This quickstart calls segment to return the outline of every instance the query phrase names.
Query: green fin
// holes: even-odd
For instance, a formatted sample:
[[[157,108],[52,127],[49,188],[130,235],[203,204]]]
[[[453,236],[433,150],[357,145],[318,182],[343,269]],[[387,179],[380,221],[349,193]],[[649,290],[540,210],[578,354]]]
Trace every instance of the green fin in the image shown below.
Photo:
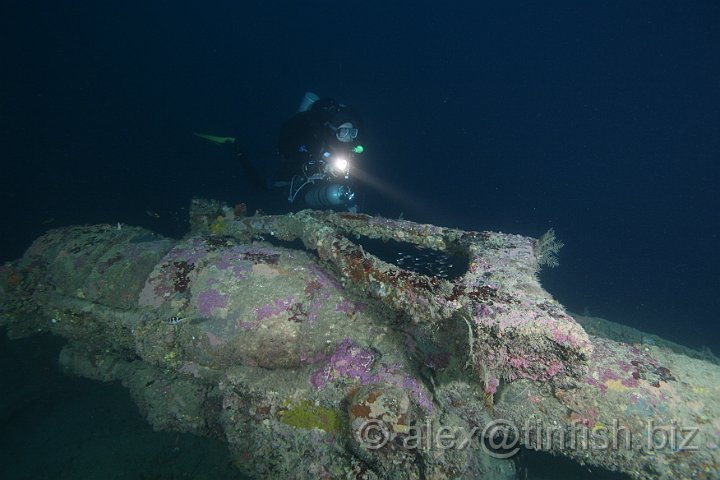
[[[227,137],[215,136],[207,134],[197,133],[199,132],[193,132],[193,135],[204,139],[209,141],[220,145],[230,143],[235,143],[235,137]]]

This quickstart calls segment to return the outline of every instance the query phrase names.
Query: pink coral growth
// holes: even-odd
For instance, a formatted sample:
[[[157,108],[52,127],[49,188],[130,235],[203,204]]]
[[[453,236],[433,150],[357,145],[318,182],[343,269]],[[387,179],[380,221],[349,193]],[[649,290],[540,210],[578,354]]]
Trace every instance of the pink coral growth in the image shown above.
[[[491,377],[493,378],[489,378],[485,385],[484,389],[485,393],[491,395],[495,394],[499,385],[499,379],[495,377]]]

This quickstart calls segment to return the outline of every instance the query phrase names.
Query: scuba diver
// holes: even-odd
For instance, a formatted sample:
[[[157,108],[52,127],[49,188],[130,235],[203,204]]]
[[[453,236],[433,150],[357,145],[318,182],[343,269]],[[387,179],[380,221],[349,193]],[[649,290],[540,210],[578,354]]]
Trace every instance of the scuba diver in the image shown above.
[[[288,193],[288,201],[293,204],[303,202],[309,208],[344,209],[351,212],[357,212],[356,197],[351,185],[350,170],[356,155],[363,153],[363,147],[358,142],[363,122],[354,110],[330,98],[320,98],[312,92],[307,92],[303,98],[297,112],[282,125],[279,137],[278,150],[280,157],[280,166],[264,183],[265,188],[285,188]],[[195,133],[195,135],[215,143],[229,146],[248,176],[256,183],[261,183],[260,177],[233,137],[219,137]]]

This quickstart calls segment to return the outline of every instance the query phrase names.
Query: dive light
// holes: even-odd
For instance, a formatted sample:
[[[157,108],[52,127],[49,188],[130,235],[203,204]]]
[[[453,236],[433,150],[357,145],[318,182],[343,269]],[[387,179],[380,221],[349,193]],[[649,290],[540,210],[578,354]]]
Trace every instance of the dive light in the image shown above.
[[[313,188],[305,194],[305,201],[311,208],[344,206],[354,198],[354,193],[348,186],[339,184],[324,184]]]

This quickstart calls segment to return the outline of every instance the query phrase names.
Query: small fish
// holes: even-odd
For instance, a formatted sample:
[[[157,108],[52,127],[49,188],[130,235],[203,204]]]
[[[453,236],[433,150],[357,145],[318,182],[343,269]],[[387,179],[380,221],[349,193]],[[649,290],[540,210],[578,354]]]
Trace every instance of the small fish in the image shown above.
[[[172,316],[168,318],[167,318],[165,322],[170,325],[178,325],[182,323],[182,322],[186,319],[178,316]]]
[[[158,213],[148,209],[147,211],[146,209],[146,214],[150,217],[155,219],[159,219],[160,217],[160,215]]]
[[[189,317],[171,316],[165,320],[165,323],[172,325],[177,325],[185,323],[191,324],[193,325],[202,323],[210,320],[210,318],[204,317],[195,317],[191,318]]]
[[[420,246],[413,246],[415,247],[411,252],[403,251],[397,253],[395,264],[400,267],[414,272],[420,274],[434,276],[445,279],[448,279],[458,274],[453,257],[444,252],[437,251]]]

